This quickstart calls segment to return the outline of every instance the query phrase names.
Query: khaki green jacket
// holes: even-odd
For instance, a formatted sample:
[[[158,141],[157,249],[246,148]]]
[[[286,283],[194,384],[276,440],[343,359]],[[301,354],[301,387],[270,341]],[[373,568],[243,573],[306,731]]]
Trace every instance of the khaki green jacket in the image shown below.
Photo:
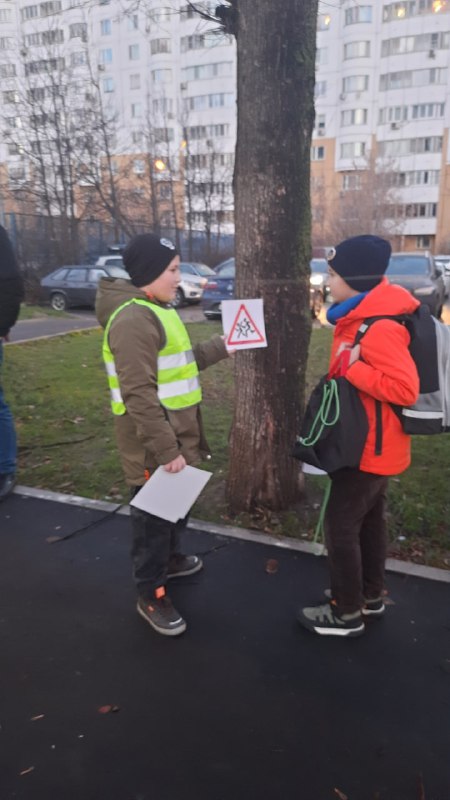
[[[109,335],[109,345],[113,354],[122,396],[127,412],[123,415],[114,417],[116,436],[126,480],[129,485],[142,485],[145,481],[145,470],[152,470],[173,460],[181,453],[189,464],[196,464],[210,455],[203,429],[199,404],[177,411],[169,411],[161,406],[157,394],[157,354],[165,345],[165,335],[163,327],[151,309],[137,304],[131,304],[120,312],[111,324]],[[96,300],[96,313],[101,326],[105,328],[110,316],[119,306],[135,297],[141,299],[148,300],[145,294],[126,280],[102,278],[99,284]],[[227,352],[221,336],[217,336],[192,348],[200,371],[226,357]]]

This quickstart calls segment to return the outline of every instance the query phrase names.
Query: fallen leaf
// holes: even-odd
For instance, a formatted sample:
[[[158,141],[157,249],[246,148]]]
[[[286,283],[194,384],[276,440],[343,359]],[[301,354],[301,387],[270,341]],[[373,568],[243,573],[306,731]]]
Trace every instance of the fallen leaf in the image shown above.
[[[55,542],[59,541],[63,538],[59,536],[50,536],[46,538],[46,542],[51,544]]]
[[[32,772],[36,768],[33,766],[30,767],[23,770],[18,774],[21,776],[23,776]]]
[[[32,716],[30,721],[37,721],[43,719],[45,715],[43,714],[39,714],[39,715]]]
[[[346,795],[338,789],[334,787],[334,791],[337,796],[338,796],[339,800],[348,800],[348,799],[347,795]]]
[[[278,569],[278,561],[275,559],[269,559],[266,561],[265,572],[269,574],[273,574],[277,573]]]

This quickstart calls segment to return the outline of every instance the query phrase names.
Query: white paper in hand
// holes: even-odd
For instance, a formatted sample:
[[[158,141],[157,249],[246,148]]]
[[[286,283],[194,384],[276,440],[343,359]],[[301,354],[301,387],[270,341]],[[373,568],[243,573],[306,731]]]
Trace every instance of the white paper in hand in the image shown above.
[[[146,483],[130,502],[130,505],[166,520],[174,523],[186,516],[199,495],[210,478],[212,473],[189,466],[187,466],[178,473],[169,473],[160,466]]]

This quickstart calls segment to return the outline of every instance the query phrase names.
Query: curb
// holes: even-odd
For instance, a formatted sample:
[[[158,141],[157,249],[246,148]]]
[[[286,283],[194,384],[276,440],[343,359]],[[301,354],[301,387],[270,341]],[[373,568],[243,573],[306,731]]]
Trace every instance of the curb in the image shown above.
[[[195,519],[190,519],[188,527],[207,533],[270,546],[317,556],[324,555],[324,545],[310,542],[303,542],[290,537],[276,537],[249,529],[215,524]],[[92,510],[114,513],[125,516],[129,516],[129,506],[107,501],[93,500],[88,498],[29,487],[16,485],[13,493],[18,495],[67,504]],[[386,571],[450,584],[450,571],[395,559],[386,559]]]
[[[26,339],[21,339],[16,341],[12,341],[4,343],[8,346],[17,345],[54,338],[62,336],[66,336],[71,334],[85,332],[95,330],[101,327],[97,324],[89,327],[77,328],[66,331],[39,336],[33,337]]]

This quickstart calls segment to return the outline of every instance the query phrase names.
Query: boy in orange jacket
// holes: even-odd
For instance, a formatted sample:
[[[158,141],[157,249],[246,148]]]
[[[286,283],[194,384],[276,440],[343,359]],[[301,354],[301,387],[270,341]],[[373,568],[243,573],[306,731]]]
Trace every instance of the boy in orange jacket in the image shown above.
[[[381,616],[385,609],[382,596],[387,545],[386,502],[389,475],[402,473],[410,465],[410,436],[405,434],[391,404],[407,406],[416,402],[419,391],[419,380],[416,367],[408,348],[410,337],[406,327],[393,320],[381,319],[371,326],[358,345],[353,344],[360,325],[366,318],[378,316],[393,316],[413,313],[420,303],[407,291],[398,285],[391,285],[384,276],[391,254],[390,244],[379,237],[364,235],[347,239],[332,250],[329,259],[329,282],[334,302],[327,314],[328,321],[335,326],[329,370],[346,367],[345,376],[358,390],[368,416],[369,430],[359,469],[340,469],[330,475],[332,483],[325,519],[325,532],[332,589],[326,591],[328,603],[299,610],[298,620],[306,628],[321,635],[358,636],[365,631],[364,616]]]

